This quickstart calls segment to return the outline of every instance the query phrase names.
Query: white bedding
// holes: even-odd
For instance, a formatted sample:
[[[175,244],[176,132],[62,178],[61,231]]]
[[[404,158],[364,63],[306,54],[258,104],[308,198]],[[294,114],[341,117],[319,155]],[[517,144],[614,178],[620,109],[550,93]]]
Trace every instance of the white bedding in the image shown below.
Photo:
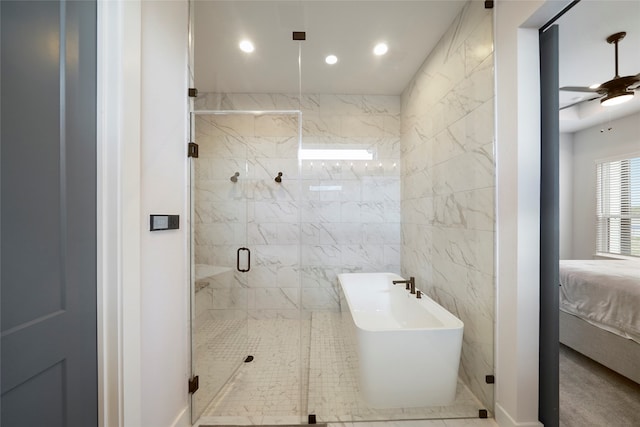
[[[640,260],[560,260],[560,309],[568,313],[573,314],[603,329],[640,343]]]

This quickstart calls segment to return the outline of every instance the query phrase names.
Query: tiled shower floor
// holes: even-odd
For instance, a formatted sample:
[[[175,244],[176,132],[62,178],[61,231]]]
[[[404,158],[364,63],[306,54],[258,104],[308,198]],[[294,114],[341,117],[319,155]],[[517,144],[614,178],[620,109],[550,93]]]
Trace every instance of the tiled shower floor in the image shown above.
[[[300,361],[308,361],[310,321],[281,319],[255,320],[251,319],[248,322],[248,350],[245,354],[255,356],[252,362],[242,364],[230,381],[226,383],[203,413],[200,422],[211,424],[263,424],[300,423],[302,415],[306,413],[306,399],[308,363],[301,366]]]
[[[319,312],[313,314],[310,322],[305,321],[281,319],[249,321],[249,334],[250,354],[255,357],[254,362],[243,364],[206,409],[200,421],[204,424],[258,424],[307,423],[307,414],[316,414],[318,422],[456,418],[473,418],[478,416],[478,409],[483,407],[463,383],[459,382],[455,403],[445,407],[387,409],[380,410],[368,407],[359,396],[355,354],[344,333],[339,313]]]

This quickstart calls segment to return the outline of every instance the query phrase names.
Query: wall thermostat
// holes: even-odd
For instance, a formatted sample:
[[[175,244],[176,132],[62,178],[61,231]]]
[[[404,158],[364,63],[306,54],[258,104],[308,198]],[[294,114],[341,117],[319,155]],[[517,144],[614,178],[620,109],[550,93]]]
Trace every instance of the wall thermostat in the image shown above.
[[[179,229],[179,215],[173,215],[151,214],[150,217],[150,231],[170,230],[175,229]]]

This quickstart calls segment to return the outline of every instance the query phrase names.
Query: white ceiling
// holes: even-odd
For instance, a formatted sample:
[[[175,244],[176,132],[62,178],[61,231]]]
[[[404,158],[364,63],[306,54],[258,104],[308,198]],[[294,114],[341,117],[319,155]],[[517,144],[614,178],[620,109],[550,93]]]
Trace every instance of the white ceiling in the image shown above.
[[[422,1],[308,1],[200,1],[195,2],[195,35],[194,39],[196,85],[200,91],[271,93],[299,93],[298,64],[299,45],[301,50],[301,84],[303,93],[382,94],[399,95],[465,4],[464,0]],[[237,49],[241,38],[250,38],[257,48],[251,55]],[[389,45],[389,52],[381,58],[372,54],[373,46],[382,40]],[[306,40],[302,42],[292,41],[292,31],[306,31]],[[323,60],[329,53],[338,56],[339,62],[331,67]]]
[[[238,1],[196,0],[194,8],[194,46],[196,87],[202,92],[298,93],[299,88],[306,93],[376,94],[399,95],[465,4],[463,0],[355,1],[310,0],[288,1]],[[628,34],[619,44],[619,60],[620,76],[640,74],[640,0],[583,0],[557,21],[560,29],[560,86],[585,86],[609,80],[614,76],[614,47],[605,41],[606,37],[622,30]],[[611,120],[640,110],[640,93],[631,102],[616,107],[602,108],[597,100],[583,103],[561,111],[561,131],[571,132]],[[560,106],[573,103],[586,94],[560,91]],[[256,51],[248,55],[237,48],[241,38],[250,38],[256,46]],[[370,52],[379,40],[389,43],[389,51],[384,57],[376,57]],[[292,41],[292,31],[307,31],[307,40],[302,42]],[[340,61],[332,67],[323,62],[327,54],[336,54]]]

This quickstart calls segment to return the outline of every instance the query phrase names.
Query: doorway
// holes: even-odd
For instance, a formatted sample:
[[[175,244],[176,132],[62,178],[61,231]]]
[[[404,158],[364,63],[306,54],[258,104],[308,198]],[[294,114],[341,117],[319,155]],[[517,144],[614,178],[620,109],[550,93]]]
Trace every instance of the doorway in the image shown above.
[[[301,347],[302,384],[308,378],[309,388],[301,388],[298,409],[290,422],[308,422],[312,414],[319,421],[449,418],[475,418],[482,414],[490,416],[493,402],[494,257],[494,186],[493,129],[485,124],[493,122],[492,11],[479,2],[443,2],[438,4],[439,25],[446,20],[432,50],[417,58],[404,83],[395,76],[366,87],[361,76],[379,77],[401,52],[391,50],[386,58],[376,57],[367,45],[358,50],[363,59],[345,67],[354,59],[345,54],[336,64],[325,63],[314,44],[323,39],[337,46],[359,42],[349,35],[319,34],[323,25],[304,21],[312,17],[338,16],[347,29],[377,17],[382,25],[393,24],[402,28],[396,32],[402,35],[409,19],[422,29],[433,2],[392,2],[357,2],[340,2],[343,12],[335,14],[336,3],[328,10],[322,2],[288,3],[210,2],[223,8],[199,25],[211,29],[213,24],[228,29],[217,36],[200,39],[205,63],[218,53],[217,67],[205,72],[207,87],[195,101],[194,113],[217,112],[221,128],[237,143],[239,135],[231,122],[248,120],[241,115],[255,113],[254,132],[262,115],[282,109],[301,111],[300,138],[295,167],[270,168],[261,186],[268,190],[289,188],[291,178],[299,181],[293,204],[299,218],[298,289],[293,288],[278,307],[259,306],[274,295],[284,293],[272,280],[272,271],[253,281],[251,275],[258,264],[259,250],[237,241],[228,253],[227,265],[246,267],[247,248],[252,255],[247,285],[247,343],[252,345],[252,322],[284,323],[296,315],[299,326],[289,328]],[[414,275],[426,292],[468,323],[459,388],[462,399],[447,407],[376,409],[361,402],[357,387],[358,364],[346,351],[345,330],[342,326],[337,275],[341,273],[386,271]],[[255,56],[241,50],[227,23],[249,12],[248,19],[314,28],[314,40],[298,42],[276,25],[258,40],[266,45],[275,34],[272,57],[284,56],[277,64],[260,62],[267,46]],[[217,166],[221,171],[217,187],[232,195],[253,172],[230,158]],[[238,202],[229,222],[233,224],[242,209],[275,219],[269,203]],[[261,360],[255,357],[253,362],[243,363],[219,395],[231,396],[239,388],[232,385],[249,379],[243,374]],[[206,299],[213,308],[213,293],[224,295],[207,284],[194,286],[195,299]],[[266,424],[283,421],[260,414],[247,418],[245,411],[242,423],[252,423],[257,415]],[[453,74],[452,81],[434,83],[429,73]],[[260,228],[260,239],[277,237],[276,231]],[[238,7],[229,19],[221,19],[227,7]],[[470,84],[479,89],[471,101],[467,96]],[[256,336],[256,343],[271,340],[272,335]],[[208,14],[201,10],[196,15],[196,24]],[[406,13],[402,18],[389,19],[390,13]],[[467,45],[474,45],[473,55],[465,56]],[[277,348],[289,346],[277,340],[272,340]],[[294,212],[279,207],[280,216]],[[272,364],[289,363],[284,356]],[[238,406],[253,406],[247,398]],[[214,403],[216,410],[227,405]],[[275,181],[281,171],[280,187]],[[366,68],[378,71],[364,74]],[[270,256],[266,249],[259,256]]]

